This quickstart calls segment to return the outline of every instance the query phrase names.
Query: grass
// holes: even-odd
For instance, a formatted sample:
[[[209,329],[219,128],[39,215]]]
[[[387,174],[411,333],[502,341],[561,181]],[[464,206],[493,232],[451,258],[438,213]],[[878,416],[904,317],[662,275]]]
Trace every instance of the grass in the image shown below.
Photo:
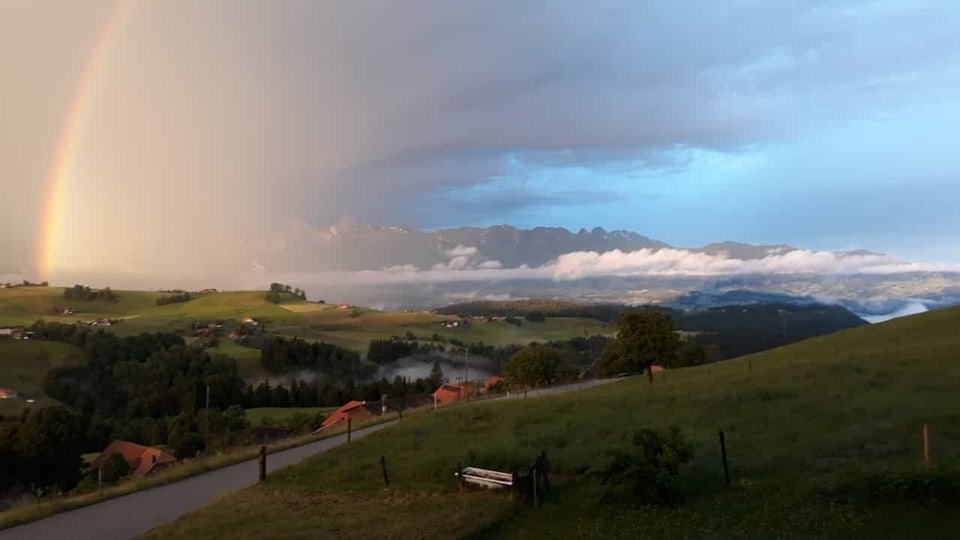
[[[414,529],[419,537],[531,538],[548,537],[617,538],[709,538],[754,537],[805,538],[950,537],[960,525],[960,505],[952,501],[860,502],[844,497],[841,487],[890,471],[923,476],[920,437],[923,424],[931,426],[934,474],[960,485],[960,415],[955,404],[960,382],[960,309],[949,309],[827,336],[724,363],[666,372],[651,385],[642,377],[575,393],[537,399],[468,405],[416,416],[346,447],[339,447],[272,475],[264,486],[241,491],[150,533],[147,538],[308,537],[349,529],[356,538],[400,537]],[[588,472],[603,463],[603,450],[622,444],[637,427],[662,428],[678,424],[694,445],[695,457],[681,476],[688,501],[678,508],[628,508],[601,503],[604,488]],[[457,462],[498,469],[530,461],[540,449],[547,450],[558,486],[551,501],[539,509],[515,508],[506,502],[457,495],[451,475]],[[433,505],[392,506],[389,519],[367,521],[360,530],[353,529],[355,508],[374,508],[378,500],[405,501],[432,497]],[[721,428],[726,434],[733,485],[724,487],[717,436]],[[419,513],[427,506],[446,510],[442,524]],[[385,489],[377,463],[386,455],[391,483]],[[458,505],[476,505],[477,515],[456,512]],[[299,504],[300,500],[324,501],[321,521],[316,505]]]
[[[5,339],[0,339],[0,387],[17,389],[19,395],[17,399],[0,400],[0,414],[8,415],[17,414],[29,407],[41,407],[57,403],[42,392],[42,383],[45,372],[50,368],[82,363],[82,351],[71,345],[62,343]],[[36,403],[30,404],[25,400],[34,399]]]
[[[251,425],[256,426],[263,424],[264,420],[268,419],[274,422],[281,422],[294,416],[300,414],[304,414],[314,416],[319,413],[323,414],[327,414],[337,409],[337,407],[288,407],[284,408],[276,407],[264,407],[262,408],[254,408],[245,410],[246,415]]]

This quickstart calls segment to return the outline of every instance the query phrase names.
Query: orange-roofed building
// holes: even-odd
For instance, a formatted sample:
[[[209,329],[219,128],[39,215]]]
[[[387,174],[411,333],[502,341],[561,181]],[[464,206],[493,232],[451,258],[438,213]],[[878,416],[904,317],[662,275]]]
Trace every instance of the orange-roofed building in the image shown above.
[[[435,404],[451,403],[461,399],[462,393],[462,389],[460,385],[442,384],[433,394]]]
[[[492,388],[503,383],[503,379],[500,377],[495,375],[490,377],[485,381],[483,389],[484,391],[488,391]]]
[[[170,465],[176,462],[176,458],[159,449],[121,440],[114,440],[107,447],[91,464],[91,468],[95,470],[102,466],[113,453],[120,453],[131,469],[131,474],[145,476],[159,469]]]
[[[327,417],[323,422],[319,431],[340,423],[346,423],[348,419],[353,419],[355,422],[362,419],[367,419],[371,417],[372,413],[364,407],[365,402],[353,400],[343,405]]]

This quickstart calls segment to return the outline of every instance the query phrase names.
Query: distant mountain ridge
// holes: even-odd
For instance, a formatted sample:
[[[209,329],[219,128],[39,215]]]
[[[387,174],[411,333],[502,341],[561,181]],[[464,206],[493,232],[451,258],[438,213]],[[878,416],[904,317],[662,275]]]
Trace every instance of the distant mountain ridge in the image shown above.
[[[259,263],[273,270],[290,271],[332,271],[377,270],[388,268],[411,268],[426,270],[439,266],[451,269],[540,267],[554,261],[561,255],[576,252],[592,252],[603,253],[617,250],[629,252],[645,249],[658,250],[668,248],[744,260],[754,260],[799,250],[789,245],[757,245],[727,241],[696,248],[678,248],[632,231],[622,230],[607,231],[601,227],[573,232],[563,227],[539,227],[524,229],[508,225],[451,228],[428,231],[415,228],[358,224],[350,220],[325,228],[316,228],[301,222],[291,223],[273,247],[256,254]],[[842,255],[864,254],[869,252],[847,252]]]

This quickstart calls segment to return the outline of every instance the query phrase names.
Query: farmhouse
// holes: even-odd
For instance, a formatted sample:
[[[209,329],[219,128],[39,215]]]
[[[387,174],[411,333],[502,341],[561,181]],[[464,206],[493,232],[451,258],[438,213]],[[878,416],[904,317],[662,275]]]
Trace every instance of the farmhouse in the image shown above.
[[[16,389],[12,388],[0,388],[0,400],[11,399],[15,399],[18,397],[18,393]]]
[[[351,400],[332,413],[326,418],[317,432],[324,430],[341,423],[345,423],[350,419],[355,422],[365,419],[370,419],[373,415],[368,408],[364,407],[365,402],[355,400]]]
[[[499,376],[493,375],[486,380],[482,389],[484,393],[488,392],[492,389],[496,388],[503,383],[503,379]]]
[[[381,401],[373,401],[365,402],[353,400],[345,404],[328,416],[324,421],[319,429],[313,433],[317,433],[336,425],[346,423],[349,418],[355,424],[361,421],[368,420],[387,414],[430,406],[434,401],[432,395],[424,393],[422,394],[412,394],[388,399]]]
[[[145,476],[155,471],[168,466],[176,462],[176,458],[156,448],[148,447],[122,440],[113,440],[90,465],[91,469],[96,470],[100,468],[112,454],[117,453],[121,454],[131,469],[131,474],[139,476]]]
[[[454,402],[462,399],[466,399],[469,395],[475,395],[477,392],[475,386],[469,383],[465,384],[442,384],[433,394],[435,405]]]

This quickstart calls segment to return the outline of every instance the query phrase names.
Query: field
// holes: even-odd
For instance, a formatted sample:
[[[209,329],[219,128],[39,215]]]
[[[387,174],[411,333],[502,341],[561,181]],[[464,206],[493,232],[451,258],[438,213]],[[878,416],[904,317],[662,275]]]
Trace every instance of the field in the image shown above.
[[[265,407],[261,408],[246,409],[246,416],[251,425],[255,426],[263,424],[265,419],[274,423],[281,422],[295,415],[302,414],[313,416],[319,413],[326,414],[336,409],[336,407],[286,407],[282,408],[270,407]]]
[[[960,413],[956,408],[960,376],[960,309],[950,309],[861,328],[722,363],[666,372],[651,385],[645,378],[628,379],[599,388],[535,400],[482,403],[414,415],[395,426],[272,475],[265,484],[238,492],[147,535],[153,538],[308,538],[332,534],[342,538],[470,537],[481,538],[736,538],[952,538],[960,524]],[[678,426],[694,445],[694,459],[680,475],[687,501],[675,508],[621,506],[601,501],[606,488],[590,473],[603,463],[605,450],[622,445],[635,429]],[[487,493],[457,494],[452,473],[457,463],[500,469],[531,461],[539,450],[547,451],[557,489],[542,508],[516,507],[504,496]],[[717,432],[725,431],[733,485],[724,486]],[[924,424],[930,426],[932,466],[928,472],[923,466],[921,436]],[[390,487],[382,485],[379,457],[385,456],[390,472]]]
[[[237,321],[248,316],[258,320],[267,332],[278,335],[323,341],[352,349],[365,354],[371,340],[412,333],[417,336],[428,338],[436,334],[445,338],[496,345],[566,339],[577,336],[614,333],[613,325],[590,319],[554,318],[538,323],[523,321],[520,328],[502,321],[476,323],[464,328],[443,328],[442,323],[455,318],[427,312],[385,312],[356,307],[341,308],[336,305],[312,303],[292,298],[280,304],[272,304],[265,299],[262,291],[220,292],[199,296],[187,302],[157,305],[155,301],[166,293],[135,291],[116,291],[119,302],[76,302],[62,299],[63,289],[58,287],[25,287],[0,290],[0,326],[29,325],[41,318],[50,321],[73,322],[104,318],[122,319],[121,323],[110,326],[108,330],[122,336],[157,331],[187,331],[195,321]],[[259,351],[238,345],[225,337],[213,351],[236,358],[241,376],[253,382],[269,376],[260,366]],[[75,313],[70,316],[61,315],[63,307],[70,307]]]
[[[0,339],[0,388],[15,388],[20,396],[15,399],[0,400],[0,414],[16,414],[28,407],[37,407],[55,403],[43,394],[42,387],[43,376],[48,369],[80,362],[82,357],[80,350],[70,345],[62,343]],[[26,399],[34,399],[37,403],[29,404]]]

